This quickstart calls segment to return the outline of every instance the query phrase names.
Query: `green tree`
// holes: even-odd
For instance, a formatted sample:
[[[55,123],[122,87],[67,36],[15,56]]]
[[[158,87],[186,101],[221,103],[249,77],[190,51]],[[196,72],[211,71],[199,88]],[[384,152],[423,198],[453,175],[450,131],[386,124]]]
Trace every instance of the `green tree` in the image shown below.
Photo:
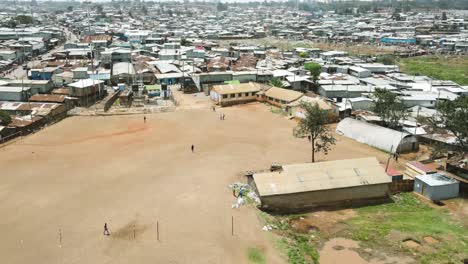
[[[146,6],[144,4],[141,9],[141,10],[144,15],[148,15],[148,10]]]
[[[407,113],[406,108],[404,104],[401,100],[398,95],[389,91],[390,90],[376,88],[373,94],[375,101],[375,103],[372,109],[382,120],[386,125],[392,128],[396,128],[399,124],[399,120],[404,119]]]
[[[447,20],[447,15],[445,11],[443,12],[442,13],[442,18],[440,19],[444,20]]]
[[[9,114],[3,111],[0,111],[0,124],[4,125],[8,125],[12,120]]]
[[[331,133],[328,124],[331,120],[329,113],[321,109],[320,108],[317,103],[314,104],[303,102],[299,105],[305,112],[305,117],[299,121],[298,125],[294,128],[293,132],[294,136],[299,138],[308,137],[310,140],[312,149],[311,154],[312,154],[311,158],[312,162],[315,162],[315,153],[322,152],[326,155],[331,148],[331,146],[335,144],[336,140]]]
[[[304,68],[309,71],[313,79],[314,85],[314,89],[317,89],[318,85],[318,82],[321,71],[321,65],[317,63],[311,62],[304,64]]]
[[[228,9],[228,5],[221,2],[218,2],[217,7],[217,11],[224,11]]]
[[[400,14],[401,13],[401,9],[399,8],[395,8],[393,14],[392,13],[392,18],[397,21],[401,21],[403,20]]]
[[[304,58],[308,58],[309,56],[307,52],[301,52],[300,54],[299,52],[299,57]]]
[[[433,117],[428,119],[430,126],[435,133],[443,133],[447,131],[453,134],[457,139],[456,143],[462,150],[467,151],[468,149],[468,96],[459,96],[456,100],[452,101],[442,101],[437,103],[437,114]]]
[[[394,65],[395,63],[395,56],[391,54],[385,54],[387,55],[382,55],[377,57],[377,62],[381,63],[385,65]]]
[[[187,46],[191,44],[191,42],[184,38],[182,38],[181,41],[180,45],[183,46]]]
[[[99,4],[95,6],[98,13],[102,13],[103,11],[103,6],[100,4]]]
[[[32,17],[30,16],[22,15],[18,15],[15,19],[18,23],[19,24],[32,24],[33,22]]]
[[[283,83],[280,79],[276,78],[272,78],[269,82],[269,85],[272,86],[282,88],[284,87]]]
[[[68,12],[72,12],[73,10],[73,6],[68,6],[67,9]]]

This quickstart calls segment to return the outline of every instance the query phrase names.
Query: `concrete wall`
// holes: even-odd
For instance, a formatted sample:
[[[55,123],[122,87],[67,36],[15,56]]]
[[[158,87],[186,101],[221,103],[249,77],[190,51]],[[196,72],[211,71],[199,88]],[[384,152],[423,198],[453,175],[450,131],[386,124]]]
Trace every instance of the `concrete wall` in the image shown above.
[[[282,108],[289,102],[287,102],[277,99],[271,97],[265,96],[265,101],[270,104],[278,107]]]
[[[24,92],[5,92],[0,92],[0,100],[3,101],[23,101],[27,100],[26,91],[27,93],[26,89]]]
[[[405,136],[400,142],[397,149],[398,153],[406,153],[416,151],[419,149],[419,144],[416,137],[412,136]]]
[[[321,87],[319,87],[318,92],[321,96],[329,98],[346,98],[346,97],[350,98],[361,97],[363,93],[368,93],[368,91],[350,91],[346,92],[346,90],[328,91],[327,91]]]
[[[417,100],[405,99],[405,97],[404,96],[402,100],[406,107],[411,108],[409,107],[417,106],[421,106],[429,108],[435,108],[435,105],[436,101],[434,100]]]
[[[438,186],[430,186],[427,184],[416,178],[415,177],[414,186],[414,192],[424,195],[426,197],[431,200],[443,200],[458,197],[459,189],[459,182]]]
[[[246,83],[252,81],[257,81],[257,77],[256,74],[247,74],[235,73],[237,74],[233,74],[232,77],[233,80],[239,80],[239,82],[244,83]]]
[[[299,211],[304,209],[308,209],[320,207],[334,206],[338,206],[347,204],[351,205],[356,204],[365,200],[376,200],[388,198],[389,189],[388,184],[384,184],[369,185],[329,190],[325,190],[297,193],[280,195],[266,196],[260,197],[262,209],[270,211]]]
[[[357,102],[352,102],[352,109],[355,110],[369,110],[373,107],[374,103],[373,101],[355,101]]]

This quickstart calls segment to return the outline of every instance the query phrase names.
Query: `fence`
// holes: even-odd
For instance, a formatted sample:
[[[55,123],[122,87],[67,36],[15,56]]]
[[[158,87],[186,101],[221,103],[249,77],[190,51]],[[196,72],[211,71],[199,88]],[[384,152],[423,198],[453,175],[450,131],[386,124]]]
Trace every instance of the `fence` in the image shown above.
[[[403,179],[405,180],[394,181],[389,184],[389,189],[391,194],[393,194],[403,192],[412,192],[413,190],[414,184],[414,180],[410,179]]]

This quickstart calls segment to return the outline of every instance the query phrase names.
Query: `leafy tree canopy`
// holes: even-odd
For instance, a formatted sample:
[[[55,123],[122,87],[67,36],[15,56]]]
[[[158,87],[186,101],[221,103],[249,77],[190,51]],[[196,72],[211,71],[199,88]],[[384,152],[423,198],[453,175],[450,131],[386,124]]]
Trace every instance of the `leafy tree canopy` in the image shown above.
[[[3,111],[0,111],[0,124],[4,125],[8,125],[12,120],[9,114]]]
[[[312,162],[315,162],[315,153],[322,152],[326,155],[331,148],[331,146],[335,144],[336,140],[331,133],[330,129],[327,125],[331,120],[330,116],[328,112],[321,109],[320,108],[317,103],[314,104],[303,102],[299,105],[305,111],[305,118],[301,119],[296,127],[294,128],[293,133],[295,137],[308,137],[311,143],[312,149],[311,154],[312,152]]]
[[[372,110],[382,119],[384,123],[390,127],[394,128],[398,127],[400,119],[404,119],[405,115],[407,114],[406,107],[397,94],[390,92],[389,90],[376,88],[373,95],[375,99],[375,104]]]
[[[269,83],[270,87],[271,86],[282,88],[284,87],[283,83],[280,79],[276,78],[272,78]]]

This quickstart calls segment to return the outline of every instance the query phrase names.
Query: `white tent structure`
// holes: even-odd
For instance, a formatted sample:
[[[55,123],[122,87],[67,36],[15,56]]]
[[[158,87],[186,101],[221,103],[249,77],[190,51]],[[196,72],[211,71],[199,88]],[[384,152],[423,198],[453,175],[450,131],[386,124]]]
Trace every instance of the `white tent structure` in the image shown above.
[[[390,153],[404,153],[418,150],[419,145],[417,139],[410,134],[394,130],[380,126],[350,118],[346,118],[338,123],[336,130],[337,133],[346,137]]]

